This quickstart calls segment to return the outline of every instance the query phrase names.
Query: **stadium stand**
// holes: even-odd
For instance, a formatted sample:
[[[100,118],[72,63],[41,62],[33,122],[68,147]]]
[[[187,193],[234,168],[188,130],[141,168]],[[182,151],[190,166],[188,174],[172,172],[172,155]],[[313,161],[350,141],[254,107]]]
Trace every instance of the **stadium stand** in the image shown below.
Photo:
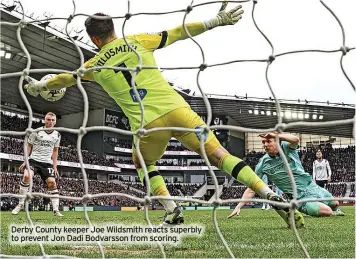
[[[350,146],[343,148],[334,148],[329,144],[324,147],[320,146],[313,148],[306,149],[302,149],[299,151],[299,155],[303,164],[305,171],[312,175],[313,163],[315,159],[316,150],[321,149],[324,158],[328,160],[330,164],[332,171],[332,182],[355,182],[355,146]],[[263,152],[258,152],[252,151],[247,154],[244,161],[254,169],[257,164],[259,160],[264,154]]]
[[[23,131],[27,129],[28,125],[28,117],[23,116],[23,118],[17,115],[13,116],[8,115],[3,112],[1,112],[1,130],[6,131]],[[63,146],[70,147],[75,146],[75,142],[71,141],[71,139],[65,135],[70,134],[68,133],[61,133],[61,146]],[[35,129],[40,127],[43,126],[43,123],[38,121],[33,121],[32,124],[32,128]],[[23,139],[22,135],[15,138]]]
[[[111,139],[106,139],[106,141],[114,147],[117,147],[131,149],[132,147],[132,141],[130,140],[122,139],[118,139],[115,141],[109,140]],[[168,145],[166,150],[169,151],[187,151],[188,149],[183,146],[180,142],[170,142]]]
[[[89,192],[92,194],[119,192],[143,198],[143,194],[132,189],[117,183],[107,182],[103,182],[95,180],[89,180],[88,183]],[[84,193],[84,187],[83,180],[66,178],[58,178],[57,183],[58,189],[61,195],[67,196],[82,197]],[[88,202],[88,205],[117,206],[138,206],[139,203],[125,197],[111,197],[105,196],[107,197],[93,199],[93,200]],[[0,173],[1,185],[1,193],[18,193],[19,183],[21,179],[22,175],[18,174]],[[40,177],[35,176],[33,180],[33,192],[47,193],[47,190]],[[62,205],[68,205],[69,201],[61,199]],[[17,204],[16,198],[12,204],[14,208]],[[82,204],[81,202],[70,202],[76,205]]]
[[[321,149],[323,153],[324,158],[328,160],[331,166],[332,172],[332,182],[325,187],[332,193],[334,197],[344,197],[347,189],[347,185],[345,182],[355,182],[355,146],[350,146],[343,148],[333,148],[329,143],[325,146],[319,146],[312,149],[302,149],[298,152],[306,172],[312,174],[313,161],[315,160],[315,154],[317,149]],[[220,198],[224,199],[241,198],[246,188],[239,183],[235,181],[230,187],[224,187]],[[251,151],[246,154],[244,161],[254,169],[256,166],[259,160],[264,154],[263,152],[259,152]],[[351,187],[350,197],[354,197],[355,193],[354,188],[354,183]]]
[[[24,155],[23,146],[23,140],[21,139],[5,137],[1,137],[1,147],[0,152],[5,153],[19,155]],[[100,157],[96,154],[87,150],[82,150],[83,160],[85,164],[99,165],[108,166],[115,166],[114,164],[115,160],[107,159]],[[62,146],[59,150],[58,160],[64,161],[75,162],[79,162],[77,149],[73,147]]]
[[[103,182],[95,180],[89,180],[88,183],[89,192],[92,194],[104,193],[119,192],[143,198],[146,192],[145,187],[141,184],[127,183],[123,184],[110,182]],[[60,178],[57,181],[57,185],[61,195],[79,197],[83,196],[84,192],[84,187],[82,179]],[[138,206],[139,203],[125,197],[104,197],[102,198],[94,199],[87,204],[89,205],[114,206]],[[0,173],[1,185],[1,193],[18,193],[18,183],[20,182],[22,175],[20,174]],[[201,184],[168,184],[167,186],[170,191],[172,196],[192,196],[201,186]],[[38,176],[35,175],[33,185],[33,192],[47,193],[46,187]],[[3,202],[7,203],[7,208],[10,209],[17,205],[17,199],[2,199]],[[65,200],[61,200],[62,205],[69,205],[69,203],[76,205],[82,204],[80,201],[72,202]],[[32,203],[37,202],[36,198]]]
[[[344,197],[346,193],[346,189],[347,187],[346,183],[334,183],[332,184],[328,184],[326,185],[326,189],[330,191],[329,192],[333,194],[334,197]]]
[[[355,183],[352,183],[351,186],[351,190],[349,196],[350,197],[355,197]]]
[[[117,162],[124,164],[128,164],[133,165],[132,157],[117,157],[117,159],[107,159],[87,150],[82,149],[83,160],[85,164],[99,165],[106,166],[110,166],[114,167]],[[7,137],[1,137],[1,145],[0,152],[5,153],[19,155],[24,155],[23,146],[23,140],[15,138]],[[190,160],[186,158],[178,160],[179,159],[162,159],[157,162],[157,165],[162,166],[201,166],[205,165],[204,161],[201,159]],[[77,149],[73,147],[62,146],[59,150],[59,155],[58,159],[62,161],[79,162],[78,156]]]
[[[246,189],[246,187],[242,185],[239,186],[225,187],[224,186],[223,191],[220,197],[222,199],[232,199],[241,198],[243,194]]]
[[[328,184],[326,188],[336,197],[341,197],[345,196],[347,188],[346,182],[351,182],[355,181],[355,146],[350,146],[343,148],[334,148],[329,144],[322,146],[317,146],[313,148],[302,148],[299,152],[300,157],[307,172],[312,173],[312,164],[315,158],[315,153],[317,149],[321,148],[324,158],[329,160],[333,172],[332,177],[332,183]],[[120,176],[116,182],[105,181],[89,180],[89,192],[93,194],[104,192],[121,192],[141,197],[145,196],[146,188],[139,182],[134,182],[126,181]],[[95,153],[88,150],[82,150],[84,163],[88,164],[115,167],[115,163],[126,164],[133,165],[130,153],[118,155],[111,158],[102,157]],[[62,134],[61,148],[59,154],[59,160],[73,162],[79,162],[78,158],[77,151],[73,136]],[[74,196],[79,197],[83,195],[83,183],[81,179],[61,178],[58,181],[58,185],[61,195]],[[11,116],[1,112],[1,129],[21,131],[27,128],[28,120],[25,116]],[[180,156],[176,157],[170,158],[165,157],[158,161],[157,165],[164,166],[201,166],[205,165],[203,159]],[[23,137],[1,137],[1,143],[0,152],[8,154],[23,155]],[[172,196],[193,196],[204,183],[195,184],[179,183],[173,184],[167,182],[167,186]],[[18,184],[20,179],[20,175],[5,173],[1,173],[1,193],[18,193]],[[105,197],[91,201],[90,205],[117,206],[138,206],[137,202],[131,200],[126,198]],[[241,198],[244,191],[245,187],[234,181],[231,186],[224,185],[220,198],[224,199]],[[265,153],[261,152],[251,151],[246,154],[243,160],[254,169],[259,160]],[[131,149],[133,141],[125,139],[117,139],[113,142],[108,141],[114,147]],[[17,204],[17,200],[12,198],[6,198],[1,201],[1,210],[10,209]],[[188,149],[174,141],[170,142],[167,150],[174,151],[185,151]],[[35,176],[34,187],[33,191],[38,192],[47,192],[39,178]],[[41,207],[43,203],[42,199],[35,198],[31,201],[33,206]],[[62,205],[70,205],[74,206],[80,204],[80,202],[69,203],[65,200],[61,200]],[[43,125],[40,121],[34,121],[33,128],[39,127]],[[352,184],[349,196],[354,197],[355,193],[354,188],[354,184]]]

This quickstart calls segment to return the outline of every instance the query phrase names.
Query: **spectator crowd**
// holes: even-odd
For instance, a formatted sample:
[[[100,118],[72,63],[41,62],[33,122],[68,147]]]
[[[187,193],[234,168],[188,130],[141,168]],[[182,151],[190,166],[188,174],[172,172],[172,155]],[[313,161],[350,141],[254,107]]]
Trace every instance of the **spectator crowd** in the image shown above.
[[[335,197],[344,197],[346,193],[347,188],[347,184],[345,183],[331,183],[333,184],[328,184],[326,185],[326,189]]]
[[[113,146],[116,147],[131,149],[132,147],[132,140],[124,139],[120,139],[106,138],[105,141],[106,141]],[[168,144],[166,151],[186,151],[189,150],[180,143],[181,142],[174,141],[170,141]]]
[[[319,147],[323,154],[323,158],[328,160],[330,164],[332,172],[331,183],[327,184],[326,188],[332,193],[334,197],[344,197],[347,189],[347,185],[345,182],[355,182],[355,146],[350,146],[343,148],[334,148],[329,144],[322,147]],[[317,149],[308,148],[299,150],[299,156],[302,162],[304,168],[307,173],[312,174],[313,170],[313,163],[316,158],[316,153]],[[233,184],[229,187],[224,187],[222,192],[221,199],[228,199],[241,198],[246,188],[236,181],[233,181]],[[261,157],[266,153],[253,151],[246,154],[244,161],[254,170]],[[350,197],[354,197],[355,194],[354,185],[352,183]]]
[[[179,158],[164,158],[157,161],[156,165],[159,166],[178,166],[182,167],[191,166],[205,166],[205,161],[202,159],[190,159],[185,157],[181,157]],[[115,161],[120,164],[127,164],[132,165],[133,161],[131,157],[118,156],[113,158],[112,157],[113,161]]]
[[[349,196],[350,197],[355,197],[355,183],[352,183],[351,186],[351,190]]]
[[[139,192],[134,189],[117,183],[109,182],[103,182],[95,180],[88,180],[88,191],[90,194],[113,193],[122,193],[141,198],[145,195]],[[57,181],[57,185],[60,195],[72,197],[81,197],[85,194],[84,189],[84,184],[83,180],[67,178],[60,178],[55,181]],[[92,199],[88,201],[86,205],[119,206],[139,206],[138,202],[127,197],[111,196],[110,195]],[[22,178],[22,174],[14,175],[16,174],[0,173],[1,185],[1,193],[19,193],[19,184]],[[47,188],[38,175],[35,175],[33,179],[33,185],[32,192],[47,193]],[[70,203],[76,205],[83,204],[83,201],[77,201],[61,199],[62,205],[67,205]]]
[[[333,148],[331,144],[328,144],[320,148],[324,159],[328,160],[331,167],[332,172],[332,176],[331,178],[332,182],[355,182],[355,146],[350,146],[342,148]],[[308,148],[308,149],[300,151],[299,155],[306,172],[312,174],[313,168],[313,163],[316,158],[315,156],[317,149]]]
[[[126,183],[122,184],[118,183],[93,180],[88,180],[88,193],[92,194],[111,193],[122,193],[137,197],[142,198],[146,195],[146,189],[142,184],[134,183]],[[60,195],[72,197],[81,197],[85,194],[84,189],[84,183],[82,179],[61,178],[57,178],[57,185]],[[140,204],[136,201],[127,197],[111,196],[110,195],[92,199],[87,202],[88,206],[94,205],[109,206],[139,206]],[[1,187],[1,193],[13,193],[17,194],[19,191],[19,184],[22,178],[22,174],[0,173]],[[167,188],[172,196],[192,196],[203,184],[167,184]],[[32,192],[47,193],[47,187],[38,175],[35,175],[33,179],[33,185]],[[76,205],[83,204],[83,201],[77,201],[61,199],[61,205],[67,205],[71,204]],[[17,203],[17,199],[13,199],[13,208]]]
[[[23,145],[24,143],[22,139],[13,138],[9,137],[0,137],[1,141],[0,152],[5,153],[17,155],[24,155]],[[112,159],[107,159],[103,157],[98,156],[96,153],[88,151],[83,149],[82,152],[83,160],[84,164],[98,165],[115,167],[114,163],[117,162]],[[63,161],[74,162],[79,163],[78,152],[76,148],[63,146],[59,149],[58,160]]]
[[[62,161],[75,162],[79,163],[78,153],[74,139],[76,139],[68,133],[61,132],[61,147],[59,150],[59,155],[58,159]],[[118,157],[114,159],[102,157],[95,153],[84,149],[82,149],[83,163],[89,164],[115,167],[115,163],[133,164],[131,157]],[[1,130],[6,131],[25,131],[28,126],[28,117],[10,116],[3,113],[1,115]],[[1,143],[0,152],[17,155],[24,155],[23,148],[23,136],[10,137],[3,136],[1,139]],[[206,165],[204,161],[200,159],[191,160],[187,159],[161,159],[157,164],[161,166],[201,166]],[[115,142],[109,142],[111,143],[115,143],[115,146],[126,148],[132,148],[132,140],[115,139]],[[170,142],[166,150],[179,151],[188,150],[178,142]],[[43,122],[33,121],[32,128],[37,128],[43,126]]]
[[[345,197],[347,186],[344,182],[355,182],[355,146],[350,146],[343,148],[333,148],[330,143],[321,147],[319,147],[323,153],[323,157],[329,161],[332,171],[332,183],[325,187],[336,197]],[[143,197],[146,192],[146,188],[140,183],[122,183],[105,182],[94,180],[88,180],[89,193],[93,194],[106,193],[123,193],[139,197]],[[129,164],[133,164],[131,157],[118,156],[114,158],[105,158],[87,150],[82,150],[83,162],[87,164],[109,166],[115,167],[115,163]],[[56,181],[61,195],[75,197],[82,197],[84,194],[84,185],[82,180],[78,179],[61,178]],[[59,160],[71,162],[79,162],[77,149],[72,137],[62,134],[61,147],[59,150]],[[11,136],[1,136],[1,141],[0,152],[10,154],[23,155],[23,136],[9,137]],[[137,202],[129,198],[116,196],[106,196],[93,199],[88,201],[88,205],[125,206],[139,206]],[[1,120],[1,130],[6,131],[24,131],[28,126],[28,118],[23,118],[16,116],[9,116],[2,113]],[[179,158],[161,159],[156,164],[160,166],[202,166],[206,164],[203,159],[192,159],[184,157]],[[167,184],[167,188],[172,196],[193,196],[197,190],[201,187],[201,184]],[[1,181],[1,193],[18,193],[18,185],[20,181],[20,175],[1,173],[0,177]],[[299,155],[306,172],[312,174],[313,163],[315,159],[316,149],[312,148],[308,148],[299,150]],[[240,185],[235,182],[231,186],[223,188],[221,199],[232,199],[241,198],[246,187]],[[255,152],[253,151],[246,154],[244,161],[254,169],[260,158],[265,154],[262,152]],[[132,140],[115,139],[115,141],[107,140],[111,145],[127,148],[132,148]],[[43,184],[40,178],[37,175],[34,179],[33,192],[42,192],[46,193],[47,188]],[[173,141],[169,143],[167,150],[176,151],[186,151],[187,149],[178,142]],[[82,201],[71,201],[61,199],[62,205],[75,204],[82,204]],[[32,128],[37,128],[43,125],[43,122],[33,121]],[[355,185],[351,184],[350,198],[355,196]],[[11,204],[8,206],[15,206],[16,200],[11,198],[6,204]],[[39,202],[35,198],[34,203]]]
[[[193,196],[196,192],[202,185],[203,184],[190,184],[186,183],[180,184],[174,184],[166,183],[167,188],[172,196]],[[137,189],[145,193],[147,192],[146,188],[145,187],[142,183],[137,183],[125,182],[125,184],[135,189]]]
[[[319,148],[323,154],[323,158],[328,160],[331,167],[332,173],[331,182],[355,182],[355,146],[350,146],[343,148],[333,148],[329,143],[323,147],[302,149],[299,152],[299,156],[306,172],[312,175],[313,169],[313,163],[316,159],[316,153]],[[259,160],[264,154],[263,152],[257,152],[254,151],[247,153],[244,159],[247,164],[254,170]]]

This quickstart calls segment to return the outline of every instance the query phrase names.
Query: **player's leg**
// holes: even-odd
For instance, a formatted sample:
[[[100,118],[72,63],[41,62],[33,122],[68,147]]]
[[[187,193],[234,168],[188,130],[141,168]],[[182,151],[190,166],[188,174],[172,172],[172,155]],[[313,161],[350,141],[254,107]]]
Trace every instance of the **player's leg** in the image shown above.
[[[211,131],[210,131],[208,136],[206,137],[204,145],[206,153],[211,164],[217,167],[224,172],[228,173],[237,180],[253,190],[266,199],[268,193],[274,193],[255,173],[242,159],[231,155],[225,148],[221,146],[219,142]],[[179,108],[170,113],[168,124],[171,126],[191,128],[201,128],[206,126],[202,118],[189,108]],[[200,134],[189,132],[174,132],[174,136],[186,147],[192,151],[196,152],[201,155],[200,146]]]
[[[29,187],[31,179],[33,179],[34,174],[33,170],[30,169],[30,170],[25,169],[23,177],[20,183],[19,190],[19,194],[22,195],[26,195],[29,190]],[[19,204],[12,210],[12,214],[15,215],[17,215],[24,207],[25,200],[26,198],[24,196],[23,198],[19,198]]]
[[[210,131],[207,137],[206,135],[204,141],[204,146],[206,153],[211,165],[218,167],[222,171],[230,175],[257,193],[262,197],[274,201],[281,202],[285,201],[282,198],[277,196],[256,174],[243,160],[230,154],[219,142],[211,131]],[[199,115],[198,115],[189,108],[181,108],[173,111],[166,116],[167,124],[174,127],[195,128],[202,128],[206,125]],[[192,151],[196,152],[201,155],[200,142],[201,137],[200,134],[189,132],[174,132],[174,136],[186,147]],[[289,224],[289,209],[281,209],[274,206],[274,208],[279,215]],[[304,217],[296,210],[295,220],[298,227],[304,226]]]
[[[323,201],[307,202],[302,204],[300,208],[301,211],[306,214],[311,216],[318,217],[326,217],[334,215],[338,215],[338,214],[343,216],[344,214],[338,207],[339,204],[338,201],[330,200],[328,201]],[[326,189],[322,188],[316,184],[315,183],[311,183],[308,187],[306,194],[301,197],[301,199],[312,198],[332,198],[333,196]]]
[[[339,202],[336,200],[330,200],[328,201],[322,201],[323,205],[325,205],[331,209],[334,216],[343,216],[345,215],[343,211],[341,210],[339,206]],[[323,198],[331,198],[333,197],[331,193],[327,190],[325,188],[321,188],[320,186],[319,191],[319,196]]]
[[[39,168],[38,173],[40,176],[43,182],[47,184],[48,190],[51,195],[59,195],[59,193],[55,179],[54,171],[51,164],[42,164]],[[57,198],[51,197],[50,199],[52,204],[54,216],[58,216],[60,217],[64,216],[59,212],[59,198]]]
[[[54,177],[48,177],[45,181],[47,184],[48,189],[50,194],[53,195],[59,195],[59,191],[58,191],[56,182]],[[59,208],[59,198],[55,197],[51,197],[50,199],[52,203],[53,211],[54,215],[57,216],[61,217],[64,216],[60,213]]]
[[[163,196],[170,197],[170,194],[166,186],[166,184],[155,165],[158,160],[162,157],[172,135],[172,131],[157,131],[141,137],[140,142],[140,151],[143,157],[148,173],[151,194],[154,196]],[[164,207],[166,211],[165,219],[166,223],[177,224],[184,222],[183,216],[180,209],[174,201],[170,200],[158,200]],[[146,186],[146,181],[144,172],[137,156],[137,151],[135,146],[136,140],[136,136],[134,139],[133,156],[133,160],[141,182]],[[147,129],[163,127],[166,127],[165,121],[162,117],[155,120],[145,127]]]
[[[346,214],[340,209],[339,204],[339,202],[337,201],[332,201],[332,204],[329,205],[333,212],[333,215],[336,216],[343,216]]]
[[[320,202],[316,202],[309,202],[303,203],[299,209],[299,210],[307,215],[315,217],[325,217],[332,216],[333,214],[333,212],[330,207]]]
[[[262,180],[267,186],[268,184],[268,177],[265,175],[262,176]],[[262,203],[262,208],[260,209],[264,210],[267,210],[269,205],[268,203]]]

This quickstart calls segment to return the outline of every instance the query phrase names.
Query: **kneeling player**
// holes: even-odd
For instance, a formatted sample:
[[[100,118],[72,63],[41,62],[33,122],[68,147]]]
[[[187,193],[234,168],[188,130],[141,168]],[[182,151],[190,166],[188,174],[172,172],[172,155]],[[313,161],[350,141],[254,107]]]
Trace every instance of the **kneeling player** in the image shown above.
[[[57,166],[57,162],[60,140],[61,137],[59,132],[52,129],[56,123],[56,115],[50,112],[45,115],[45,130],[32,133],[28,140],[28,149],[30,170],[25,169],[25,161],[19,168],[20,172],[24,171],[24,175],[20,185],[19,195],[26,195],[29,189],[30,181],[34,174],[39,174],[44,182],[47,184],[50,194],[56,195],[58,192],[55,179],[55,176],[58,176]],[[59,211],[59,198],[51,198],[53,210],[55,216],[63,216]],[[17,215],[24,206],[25,198],[20,198],[19,203],[12,211],[12,215]]]
[[[312,178],[309,174],[305,172],[298,154],[296,150],[299,144],[299,138],[290,134],[280,134],[281,146],[286,156],[293,174],[297,190],[297,196],[298,200],[312,198],[333,198],[332,194],[323,188],[314,183]],[[263,146],[266,152],[266,153],[260,160],[255,170],[258,176],[262,176],[263,174],[267,175],[270,180],[288,196],[292,198],[292,186],[288,174],[281,157],[278,152],[275,140],[276,134],[274,133],[269,133],[265,135],[261,135]],[[318,217],[322,217],[335,215],[340,216],[344,216],[344,214],[339,208],[339,202],[334,200],[325,201],[305,202],[300,205],[299,210],[308,215]],[[243,195],[242,199],[249,199],[253,197],[255,192],[248,187]],[[229,217],[239,214],[239,210],[244,206],[245,202],[240,202],[236,207]]]

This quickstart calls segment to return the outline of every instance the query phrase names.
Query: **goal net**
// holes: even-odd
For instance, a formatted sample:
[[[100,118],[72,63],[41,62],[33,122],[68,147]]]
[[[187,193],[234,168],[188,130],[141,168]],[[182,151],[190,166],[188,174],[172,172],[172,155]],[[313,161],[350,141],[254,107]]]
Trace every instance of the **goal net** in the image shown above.
[[[1,136],[25,136],[24,146],[25,158],[28,158],[27,147],[27,137],[33,131],[32,126],[33,111],[24,91],[23,86],[27,77],[37,73],[64,73],[77,74],[77,86],[84,100],[83,120],[80,129],[70,129],[62,127],[53,128],[59,131],[77,134],[77,151],[83,177],[85,195],[81,197],[75,197],[56,195],[61,199],[80,201],[84,204],[85,218],[89,227],[93,227],[85,204],[92,199],[108,196],[125,197],[136,201],[145,204],[145,216],[148,226],[153,227],[149,217],[148,210],[149,202],[163,198],[159,196],[151,196],[148,172],[142,155],[140,151],[140,138],[144,135],[159,130],[189,131],[198,133],[206,136],[211,129],[221,129],[241,132],[264,133],[271,131],[284,132],[296,126],[313,127],[327,126],[334,127],[347,124],[355,124],[353,119],[317,122],[308,122],[304,121],[294,122],[283,121],[281,106],[277,95],[269,79],[270,69],[276,60],[283,56],[298,55],[299,53],[316,52],[325,54],[340,53],[340,67],[350,86],[355,90],[355,86],[348,76],[344,68],[344,58],[348,52],[354,49],[346,46],[344,29],[340,20],[333,10],[327,6],[325,2],[320,1],[320,8],[324,8],[326,12],[330,12],[330,19],[334,19],[343,35],[340,39],[340,48],[331,50],[313,49],[302,49],[279,53],[275,52],[274,46],[267,33],[264,33],[255,17],[256,9],[258,9],[258,1],[228,1],[231,5],[241,3],[252,6],[252,13],[243,15],[251,15],[256,30],[261,34],[262,38],[270,47],[270,56],[257,59],[234,60],[213,64],[206,63],[204,48],[188,32],[186,26],[186,20],[192,10],[197,10],[204,5],[215,4],[220,4],[222,9],[226,7],[226,1],[215,1],[197,4],[192,3],[185,8],[169,12],[153,13],[132,13],[130,7],[130,1],[128,1],[126,15],[111,18],[123,20],[122,30],[126,43],[138,56],[140,61],[139,53],[126,41],[125,28],[131,17],[142,15],[159,15],[179,12],[184,14],[182,24],[191,41],[196,44],[201,54],[201,65],[194,67],[146,67],[141,63],[136,67],[130,68],[114,67],[98,67],[102,69],[109,68],[118,71],[131,71],[133,83],[137,75],[144,69],[163,69],[167,70],[180,69],[197,69],[197,85],[206,106],[207,116],[207,125],[211,125],[212,117],[212,109],[207,96],[204,92],[204,85],[201,85],[199,79],[202,73],[208,73],[205,69],[218,66],[228,66],[233,63],[242,63],[261,62],[265,64],[265,80],[275,103],[278,122],[273,129],[257,129],[226,125],[207,126],[201,129],[165,128],[145,130],[142,123],[140,129],[134,132],[102,126],[96,126],[88,127],[89,104],[87,94],[81,78],[86,70],[83,66],[85,62],[83,53],[76,40],[67,32],[67,36],[76,48],[79,54],[81,66],[78,72],[46,68],[47,69],[31,69],[31,56],[22,40],[22,31],[30,24],[37,24],[57,19],[67,19],[67,26],[78,16],[90,17],[89,14],[76,13],[76,1],[73,0],[73,11],[66,17],[52,17],[40,20],[25,21],[25,16],[18,22],[1,22],[2,27],[8,26],[17,31],[18,41],[27,59],[27,64],[24,70],[13,73],[1,74],[1,79],[20,76],[18,87],[20,94],[27,107],[29,116],[29,122],[27,130],[23,132],[9,131],[2,131]],[[110,193],[90,194],[88,186],[88,179],[86,171],[83,165],[82,148],[82,139],[88,132],[107,131],[137,137],[136,145],[138,158],[145,173],[147,192],[144,198],[135,197],[124,193]],[[211,166],[204,148],[204,137],[201,137],[201,144],[202,156],[209,168],[209,172],[216,190],[214,198],[210,201],[186,198],[170,198],[174,200],[187,201],[216,206],[212,213],[214,227],[222,243],[232,258],[235,257],[224,237],[219,227],[216,217],[216,209],[226,203],[237,202],[246,200],[238,199],[220,200],[217,178]],[[291,208],[297,208],[299,204],[309,200],[298,200],[294,178],[286,157],[282,150],[277,137],[278,150],[288,171],[290,179],[293,184],[293,199],[287,204]],[[55,197],[47,194],[32,192],[32,183],[30,184],[30,191],[26,197],[26,215],[28,223],[33,229],[35,225],[28,209],[28,202],[33,196],[48,197]],[[310,257],[307,249],[294,224],[292,224],[292,229],[298,242],[304,253],[305,257]],[[140,104],[142,122],[145,115],[145,110],[135,84],[132,85],[136,97]],[[308,199],[324,201],[328,200],[351,201],[356,198],[344,197],[338,198]],[[47,255],[44,245],[40,241],[39,244],[43,258],[58,257],[58,255]],[[99,240],[97,245],[102,258],[106,257],[103,246]],[[12,193],[2,193],[1,197],[13,197],[20,198],[20,195]],[[164,245],[158,242],[162,257],[166,258]],[[267,200],[256,200],[262,202],[267,202],[271,204],[278,204]],[[7,258],[15,255],[1,254],[1,257]],[[21,2],[14,2],[20,5],[24,15],[24,9]],[[97,17],[101,20],[106,18]],[[27,168],[30,168],[27,161]],[[59,256],[64,258],[67,256]]]

